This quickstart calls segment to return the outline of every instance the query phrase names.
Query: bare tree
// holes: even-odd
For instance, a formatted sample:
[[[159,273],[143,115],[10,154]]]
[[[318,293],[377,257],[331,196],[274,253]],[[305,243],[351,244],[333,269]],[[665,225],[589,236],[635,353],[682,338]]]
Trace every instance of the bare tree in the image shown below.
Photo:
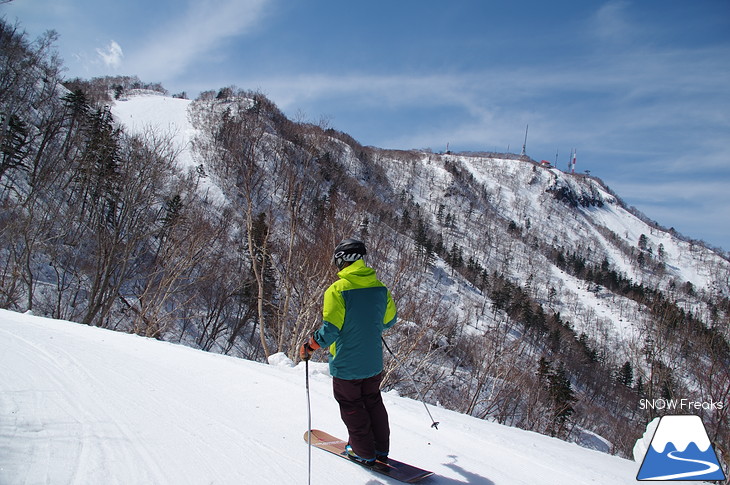
[[[229,198],[242,231],[242,248],[248,260],[255,285],[254,301],[257,311],[257,323],[260,342],[266,360],[270,354],[267,315],[265,310],[266,292],[265,269],[270,260],[269,246],[270,228],[264,224],[270,211],[269,196],[271,187],[267,186],[267,174],[259,164],[272,153],[267,138],[267,125],[261,109],[256,100],[240,94],[234,98],[225,97],[219,100],[201,103],[195,116],[203,130],[203,135],[195,142],[198,153],[209,165],[219,186]]]

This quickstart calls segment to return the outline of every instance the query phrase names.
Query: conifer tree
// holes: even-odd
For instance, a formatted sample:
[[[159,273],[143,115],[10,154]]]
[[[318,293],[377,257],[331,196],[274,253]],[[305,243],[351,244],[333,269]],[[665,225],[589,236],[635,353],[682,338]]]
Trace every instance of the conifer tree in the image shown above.
[[[9,170],[21,167],[27,151],[28,137],[28,127],[26,123],[16,115],[10,115],[7,120],[5,115],[0,114],[0,126],[5,131],[0,139],[2,143],[0,146],[0,179]]]
[[[630,362],[626,361],[619,370],[618,379],[620,383],[627,387],[631,387],[633,383],[634,377],[633,372],[633,368]]]
[[[552,414],[553,425],[552,434],[557,437],[566,422],[574,414],[574,409],[572,405],[576,400],[570,381],[567,376],[564,364],[561,362],[558,366],[558,368],[553,370],[549,377],[549,392],[553,405],[553,416]]]

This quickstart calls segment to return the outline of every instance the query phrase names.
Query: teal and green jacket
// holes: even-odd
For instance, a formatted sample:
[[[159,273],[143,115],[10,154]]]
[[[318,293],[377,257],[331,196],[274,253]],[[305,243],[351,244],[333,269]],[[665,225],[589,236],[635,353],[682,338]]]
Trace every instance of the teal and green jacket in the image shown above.
[[[339,279],[325,291],[323,307],[323,323],[313,336],[322,347],[329,347],[330,352],[329,363],[331,376],[347,380],[362,379],[374,376],[383,371],[383,362],[381,336],[382,332],[395,324],[397,315],[396,307],[389,290],[377,278],[375,271],[365,265],[363,260],[358,260],[338,272]]]

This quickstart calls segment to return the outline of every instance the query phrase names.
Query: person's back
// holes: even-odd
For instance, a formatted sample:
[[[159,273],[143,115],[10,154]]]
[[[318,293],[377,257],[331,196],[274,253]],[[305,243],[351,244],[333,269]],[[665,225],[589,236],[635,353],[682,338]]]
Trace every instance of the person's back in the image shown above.
[[[366,253],[364,243],[348,238],[338,245],[333,258],[339,269],[339,279],[325,291],[323,309],[323,324],[300,349],[301,356],[306,359],[319,347],[329,347],[330,354],[329,361],[333,384],[334,395],[340,406],[341,416],[347,427],[350,438],[348,448],[353,458],[368,462],[374,461],[375,457],[386,457],[389,450],[389,427],[387,415],[380,392],[383,364],[381,335],[383,331],[395,324],[397,316],[396,308],[389,290],[378,280],[374,270],[366,266],[362,258]]]
[[[327,289],[324,296],[323,319],[325,323],[315,334],[315,339],[319,342],[330,342],[336,336],[330,347],[330,370],[332,376],[344,379],[360,379],[372,376],[382,371],[383,365],[381,335],[384,329],[395,324],[395,309],[388,290],[377,278],[374,270],[368,267],[360,259],[342,269],[338,274],[340,278]]]

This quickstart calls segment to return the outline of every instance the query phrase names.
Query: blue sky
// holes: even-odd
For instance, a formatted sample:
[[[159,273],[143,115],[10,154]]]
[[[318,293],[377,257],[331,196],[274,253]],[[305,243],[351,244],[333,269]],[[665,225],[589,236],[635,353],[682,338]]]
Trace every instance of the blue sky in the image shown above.
[[[331,127],[348,133],[363,144],[387,148],[421,148],[463,150],[510,151],[520,153],[528,123],[527,154],[536,160],[547,159],[565,170],[571,148],[577,148],[579,172],[590,170],[629,203],[662,225],[730,251],[730,2],[726,0],[493,1],[485,0],[455,0],[451,2],[424,0],[350,2],[339,0],[126,0],[14,0],[0,8],[0,15],[19,21],[32,37],[52,28],[61,35],[57,46],[67,68],[66,77],[91,77],[109,74],[137,75],[146,82],[160,82],[172,93],[186,91],[192,98],[200,92],[231,85],[263,92],[292,118],[318,122],[325,119]]]

